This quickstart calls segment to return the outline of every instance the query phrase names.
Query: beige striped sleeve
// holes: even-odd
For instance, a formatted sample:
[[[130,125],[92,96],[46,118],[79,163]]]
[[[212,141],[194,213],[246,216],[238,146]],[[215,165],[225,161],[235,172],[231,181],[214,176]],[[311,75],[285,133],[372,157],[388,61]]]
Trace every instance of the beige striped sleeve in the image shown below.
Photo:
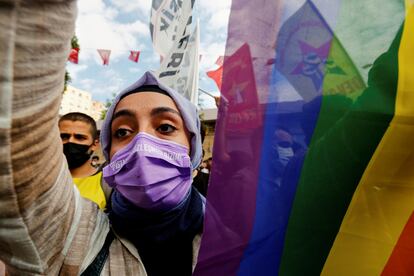
[[[68,238],[76,231],[71,228],[79,215],[75,214],[77,198],[63,154],[57,126],[58,112],[63,86],[65,66],[70,46],[70,40],[74,33],[74,25],[76,14],[76,2],[71,0],[23,1],[0,0],[0,187],[0,258],[10,266],[10,270],[20,274],[45,274],[56,273],[60,270],[69,247]]]

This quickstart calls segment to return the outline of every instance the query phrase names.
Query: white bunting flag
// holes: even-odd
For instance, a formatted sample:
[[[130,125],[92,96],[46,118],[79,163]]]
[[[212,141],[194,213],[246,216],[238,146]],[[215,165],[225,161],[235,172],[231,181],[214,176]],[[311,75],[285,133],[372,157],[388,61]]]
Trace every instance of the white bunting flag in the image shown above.
[[[109,65],[109,59],[111,51],[112,50],[97,49],[98,52],[103,62],[103,65]]]

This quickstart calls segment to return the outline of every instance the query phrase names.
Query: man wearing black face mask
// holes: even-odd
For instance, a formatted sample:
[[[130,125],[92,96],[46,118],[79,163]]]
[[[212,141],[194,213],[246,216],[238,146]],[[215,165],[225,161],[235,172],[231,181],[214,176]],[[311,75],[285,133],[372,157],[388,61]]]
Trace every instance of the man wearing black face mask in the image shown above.
[[[105,194],[102,188],[102,172],[92,166],[90,160],[91,155],[97,148],[99,142],[98,137],[96,124],[93,118],[83,113],[73,112],[65,115],[60,118],[59,123],[60,134],[63,145],[63,150],[67,160],[69,168],[75,184],[76,184],[82,196],[89,199],[97,204],[101,209],[105,208],[106,203]]]

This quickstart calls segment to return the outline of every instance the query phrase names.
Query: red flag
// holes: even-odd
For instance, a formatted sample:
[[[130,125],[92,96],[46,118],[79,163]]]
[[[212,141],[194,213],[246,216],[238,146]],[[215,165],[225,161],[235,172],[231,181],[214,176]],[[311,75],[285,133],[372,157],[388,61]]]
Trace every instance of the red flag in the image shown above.
[[[137,63],[139,59],[140,53],[140,51],[130,51],[130,54],[129,59],[132,61]]]
[[[231,131],[247,132],[258,127],[261,123],[261,114],[257,91],[252,59],[248,44],[244,44],[231,56],[227,57],[225,61],[223,77],[224,81],[222,84],[221,89],[222,94],[229,100],[227,129]]]
[[[209,77],[215,81],[220,91],[221,89],[222,82],[223,70],[223,66],[221,66],[217,69],[212,71],[208,71],[207,74]]]
[[[111,51],[112,50],[97,49],[98,52],[102,59],[103,63],[103,65],[108,65],[109,63],[109,59]]]
[[[70,54],[68,58],[68,62],[69,61],[75,64],[78,64],[79,48],[72,48],[70,52]]]

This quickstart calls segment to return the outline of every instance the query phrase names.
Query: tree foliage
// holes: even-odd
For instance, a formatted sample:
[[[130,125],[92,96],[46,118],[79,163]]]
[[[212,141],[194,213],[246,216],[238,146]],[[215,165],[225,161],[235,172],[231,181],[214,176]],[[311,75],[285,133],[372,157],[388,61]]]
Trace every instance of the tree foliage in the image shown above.
[[[116,96],[116,93],[112,93],[111,99],[106,99],[105,105],[105,109],[103,110],[101,114],[101,118],[99,119],[104,120],[107,112],[109,108],[112,104]]]
[[[71,45],[72,49],[77,48],[79,49],[80,48],[78,38],[77,39],[76,35],[72,37],[71,41]]]
[[[64,84],[64,88],[63,92],[67,90],[66,89],[69,82],[70,83],[72,79],[71,78],[70,74],[66,69],[65,73]],[[78,39],[75,34],[75,36],[72,37],[71,42],[71,47],[72,49],[76,48],[80,49],[80,47]]]

